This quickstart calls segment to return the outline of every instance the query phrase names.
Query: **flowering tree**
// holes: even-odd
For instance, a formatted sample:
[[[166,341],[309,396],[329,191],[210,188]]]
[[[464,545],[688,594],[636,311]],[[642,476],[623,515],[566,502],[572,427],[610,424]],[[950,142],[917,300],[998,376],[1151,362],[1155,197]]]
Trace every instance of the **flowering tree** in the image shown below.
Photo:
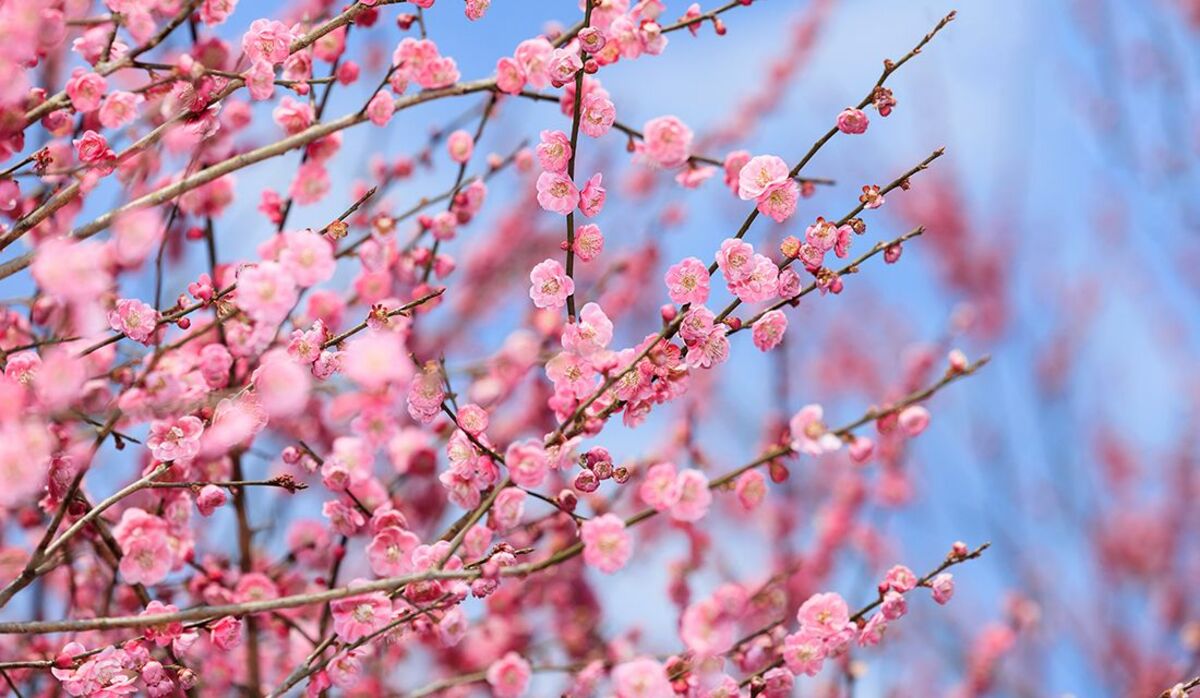
[[[807,167],[832,139],[860,141],[898,106],[888,80],[920,56],[954,14],[884,65],[876,82],[852,89],[810,146],[779,142],[757,154],[741,149],[807,52],[829,2],[807,9],[766,90],[731,106],[728,125],[700,135],[678,114],[635,119],[601,81],[615,67],[669,59],[674,41],[719,42],[745,12],[782,12],[777,2],[737,0],[671,17],[661,0],[587,0],[567,23],[526,35],[484,75],[467,80],[436,41],[437,16],[463,10],[455,0],[289,2],[276,19],[235,0],[36,0],[0,4],[5,82],[0,88],[0,278],[12,292],[1,322],[0,473],[0,608],[0,692],[84,695],[281,694],[446,695],[787,696],[818,684],[848,691],[913,605],[951,601],[955,566],[980,557],[988,545],[946,541],[941,559],[904,561],[873,554],[869,582],[845,580],[838,558],[866,534],[862,471],[875,467],[896,491],[908,442],[931,427],[930,398],[985,365],[949,344],[913,360],[852,417],[839,422],[783,393],[779,415],[741,437],[742,463],[709,457],[694,428],[738,354],[784,351],[792,312],[803,303],[834,303],[854,274],[901,261],[902,249],[947,212],[916,197],[941,148],[874,183],[830,181]],[[645,610],[646,622],[668,625],[672,646],[656,648],[633,632],[605,635],[605,584],[662,560],[652,552],[682,540],[688,552],[668,570],[672,609]],[[366,130],[382,139],[406,112],[436,101],[463,105],[410,155],[373,160],[365,173],[342,150],[344,133]],[[629,234],[637,226],[670,227],[697,196],[737,206],[721,243],[660,261],[657,243]],[[765,543],[782,548],[764,565],[728,564],[711,543],[718,529],[757,521]],[[1006,627],[983,636],[962,690],[977,695],[1012,641]],[[418,170],[443,165],[452,175],[435,190],[396,197]],[[882,235],[871,216],[894,198],[914,227]],[[536,125],[502,119],[512,104],[557,103]],[[271,186],[246,192],[236,177],[284,161]],[[488,0],[466,0],[466,18],[487,24]],[[507,148],[485,155],[482,143],[503,124]],[[802,211],[821,188],[839,208]],[[802,554],[787,545],[820,518]],[[832,486],[809,465],[851,473]],[[235,214],[247,199],[258,206],[252,218]],[[305,216],[327,204],[340,215]]]

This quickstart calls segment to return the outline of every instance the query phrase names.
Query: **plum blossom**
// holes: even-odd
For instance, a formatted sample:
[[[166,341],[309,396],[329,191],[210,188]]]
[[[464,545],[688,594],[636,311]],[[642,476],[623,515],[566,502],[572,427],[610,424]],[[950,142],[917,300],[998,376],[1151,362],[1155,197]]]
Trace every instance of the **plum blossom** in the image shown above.
[[[574,280],[566,275],[561,264],[557,260],[547,259],[536,265],[530,273],[530,279],[531,285],[529,294],[536,307],[554,309],[562,307],[565,303],[567,298],[575,292]]]
[[[108,323],[112,329],[123,333],[132,340],[148,345],[158,325],[158,313],[151,305],[136,299],[121,299],[116,302],[116,306],[108,315]]]
[[[779,345],[783,338],[788,325],[787,316],[780,310],[771,310],[766,313],[753,325],[752,334],[753,343],[761,351],[768,351]]]
[[[509,652],[491,664],[486,671],[486,679],[492,690],[493,695],[499,698],[517,698],[525,694],[531,677],[532,671],[528,662],[515,652]]]
[[[150,434],[146,442],[154,458],[159,461],[188,461],[200,451],[200,439],[204,430],[202,421],[194,416],[189,415],[173,419],[156,420],[151,423]]]
[[[391,621],[394,615],[391,602],[383,592],[374,592],[366,594],[335,600],[329,603],[332,614],[334,632],[342,642],[353,643],[381,629]]]
[[[671,300],[678,304],[702,304],[706,302],[709,294],[709,278],[707,267],[698,259],[694,257],[688,257],[669,268],[665,276],[665,280]]]
[[[846,134],[862,134],[867,130],[869,122],[867,115],[861,110],[854,108],[847,108],[838,115],[836,122],[838,130]]]
[[[598,569],[602,572],[611,574],[624,567],[632,553],[632,543],[624,522],[614,514],[604,514],[584,522],[581,528],[581,536],[584,546],[583,555],[585,563]]]
[[[789,423],[791,438],[791,447],[798,452],[815,456],[839,449],[841,442],[836,435],[829,431],[823,422],[823,408],[815,403],[803,407],[792,417]]]
[[[670,169],[683,165],[690,158],[693,133],[684,123],[674,116],[662,116],[647,121],[643,129],[644,139],[640,150],[651,162],[661,168]]]

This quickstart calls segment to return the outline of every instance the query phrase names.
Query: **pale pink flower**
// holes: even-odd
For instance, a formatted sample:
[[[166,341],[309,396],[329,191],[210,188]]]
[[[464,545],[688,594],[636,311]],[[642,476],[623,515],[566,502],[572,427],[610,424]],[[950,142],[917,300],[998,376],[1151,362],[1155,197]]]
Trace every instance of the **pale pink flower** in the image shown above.
[[[748,263],[745,276],[736,282],[730,284],[730,289],[741,301],[749,303],[762,302],[774,299],[778,289],[778,266],[769,258],[760,254],[754,254]]]
[[[242,47],[245,53],[251,61],[264,61],[270,64],[280,64],[289,56],[291,43],[295,40],[294,33],[285,25],[277,20],[257,19],[250,24],[249,30],[243,35]]]
[[[331,184],[328,172],[324,164],[317,160],[311,159],[299,167],[289,187],[289,194],[298,205],[305,205],[317,202],[329,192]]]
[[[566,215],[572,212],[580,201],[580,194],[573,181],[564,175],[547,171],[539,175],[536,184],[538,202],[544,210]]]
[[[541,485],[549,470],[549,465],[546,452],[540,440],[531,439],[511,443],[505,451],[505,461],[512,481],[522,487],[531,488]]]
[[[387,526],[378,531],[366,549],[367,556],[372,572],[381,577],[391,577],[404,575],[413,571],[412,552],[421,544],[419,538],[411,532],[396,526]]]
[[[287,418],[299,416],[309,404],[312,379],[311,369],[292,358],[284,349],[274,349],[264,355],[259,366],[252,375],[251,381],[260,405],[271,418]]]
[[[867,647],[876,646],[881,643],[888,624],[887,618],[882,614],[874,614],[858,632],[857,643],[860,647]]]
[[[930,419],[930,415],[927,409],[919,405],[912,405],[902,410],[897,417],[897,421],[900,426],[909,437],[915,437],[924,431],[928,426]]]
[[[395,103],[391,96],[383,91],[378,91],[369,101],[366,109],[366,113],[370,121],[377,126],[384,126],[389,122],[395,111]]]
[[[506,488],[497,497],[491,511],[492,522],[497,530],[501,532],[514,528],[519,524],[524,512],[524,506],[527,496],[525,490],[518,488]]]
[[[789,423],[791,438],[791,448],[798,452],[815,456],[838,449],[842,443],[838,437],[831,433],[823,422],[823,408],[816,404],[810,404],[801,408],[791,419]]]
[[[641,150],[650,161],[660,167],[669,169],[683,165],[689,159],[693,136],[692,130],[674,116],[662,116],[649,120],[643,128],[644,139]]]
[[[151,423],[149,436],[146,443],[154,458],[159,461],[188,461],[200,451],[200,439],[204,429],[202,421],[194,416],[188,415],[172,419],[155,420]]]
[[[139,508],[131,507],[123,512],[121,520],[113,527],[112,533],[123,553],[119,567],[123,580],[130,584],[156,584],[165,578],[174,566],[175,556],[171,546],[168,523],[163,519],[148,513]]]
[[[540,141],[535,150],[539,163],[545,171],[560,174],[565,173],[572,153],[569,137],[564,132],[556,130],[543,130],[540,135]]]
[[[604,237],[598,225],[588,223],[576,227],[574,247],[573,248],[578,259],[583,262],[588,262],[597,257],[603,251]]]
[[[564,351],[551,358],[546,364],[546,372],[557,391],[570,394],[578,398],[584,398],[590,394],[595,386],[596,370],[588,359],[573,353]]]
[[[907,603],[903,594],[894,590],[889,590],[884,594],[881,606],[881,613],[889,621],[898,619],[907,613]]]
[[[119,299],[114,309],[108,313],[108,323],[113,330],[124,333],[129,338],[144,344],[149,344],[157,327],[158,313],[151,305],[136,299]]]
[[[612,676],[617,698],[674,698],[675,694],[665,669],[661,663],[651,658],[639,658],[618,664],[613,670]]]
[[[560,87],[573,80],[575,76],[583,67],[582,61],[577,51],[570,50],[566,48],[557,48],[552,52],[550,60],[547,66],[547,70],[552,86]]]
[[[867,130],[869,122],[867,115],[861,110],[854,108],[848,108],[839,113],[836,122],[838,130],[846,134],[862,134]]]
[[[668,289],[669,296],[674,303],[681,304],[689,303],[698,305],[706,302],[709,294],[709,278],[707,267],[698,259],[694,257],[687,257],[669,268],[664,279]]]
[[[313,124],[314,117],[314,107],[309,103],[296,100],[288,96],[284,96],[272,112],[273,120],[289,135],[293,135],[306,129]]]
[[[532,669],[527,661],[515,652],[509,652],[501,658],[492,663],[486,671],[486,679],[492,690],[492,694],[498,698],[517,698],[525,694],[532,674]]]
[[[767,312],[753,325],[752,332],[753,343],[761,351],[768,351],[779,345],[783,338],[788,325],[787,316],[780,310],[776,309]]]
[[[690,469],[680,472],[675,480],[679,495],[669,510],[672,518],[678,521],[691,522],[698,521],[706,515],[712,500],[712,496],[707,478],[700,470]]]
[[[574,284],[573,279],[567,276],[562,266],[557,260],[547,259],[535,266],[530,274],[531,285],[529,294],[536,307],[554,309],[562,307],[565,303],[568,296],[574,293]]]
[[[786,180],[772,184],[757,198],[757,210],[761,213],[780,223],[784,222],[794,214],[799,197],[799,186],[794,180],[786,179]]]
[[[543,36],[523,41],[518,45],[514,53],[517,61],[522,67],[527,80],[532,87],[539,89],[546,87],[549,83],[548,66],[554,51],[553,45]]]
[[[259,101],[267,100],[273,97],[275,88],[274,80],[275,76],[274,69],[270,61],[263,60],[253,61],[248,70],[242,74],[252,99]]]
[[[632,542],[624,523],[618,516],[610,513],[584,521],[581,530],[581,538],[584,545],[583,556],[586,563],[605,573],[613,573],[625,566],[632,554]]]
[[[576,322],[569,323],[564,327],[561,338],[563,347],[567,350],[584,357],[592,356],[607,347],[613,336],[613,324],[597,303],[589,302],[583,306]]]
[[[639,487],[638,492],[641,499],[648,505],[659,511],[663,511],[672,507],[680,498],[680,488],[681,482],[677,475],[676,465],[669,462],[654,464],[648,470],[645,478]]]
[[[945,605],[952,597],[954,593],[954,582],[952,574],[948,573],[940,573],[931,580],[930,585],[934,600],[941,605]]]
[[[586,183],[580,194],[579,208],[583,215],[590,218],[600,214],[606,200],[606,189],[601,185],[602,177],[601,173],[595,173]]]
[[[825,641],[838,638],[851,626],[848,606],[842,597],[834,592],[814,594],[801,605],[797,612],[797,619],[804,634]]]
[[[758,199],[770,188],[774,185],[789,181],[789,170],[785,162],[777,156],[771,155],[760,155],[749,159],[739,170],[737,176],[737,195],[743,200],[749,200]],[[727,173],[733,165],[728,158],[725,165]],[[732,154],[728,157],[732,158],[736,154]]]
[[[736,150],[727,154],[723,162],[724,180],[725,185],[735,194],[738,194],[740,190],[740,173],[742,168],[751,160],[751,156],[749,152],[744,150]]]
[[[903,565],[894,565],[887,573],[883,582],[883,586],[901,593],[907,592],[916,587],[918,580],[916,576],[911,569]]]
[[[342,369],[345,375],[365,389],[375,391],[391,383],[403,384],[412,377],[414,370],[403,344],[403,339],[394,333],[372,332],[350,340],[342,361]]]
[[[606,134],[611,128],[615,121],[616,113],[615,106],[609,97],[599,91],[594,91],[585,95],[582,100],[581,107],[580,129],[587,135],[594,138],[598,138]]]
[[[732,284],[741,281],[749,276],[752,270],[752,261],[754,257],[754,250],[750,244],[735,238],[729,238],[723,241],[715,256],[719,268],[724,275],[728,283]]]
[[[716,598],[709,598],[689,605],[682,614],[679,633],[687,648],[701,657],[709,657],[722,654],[730,649],[734,641],[734,625],[731,613]]]
[[[305,288],[325,282],[332,278],[336,269],[336,262],[334,258],[333,249],[328,239],[309,230],[293,231],[282,234],[283,246],[279,253],[278,261],[298,286]]]
[[[99,111],[99,121],[105,128],[114,129],[120,128],[133,122],[137,117],[137,106],[145,100],[141,95],[125,91],[115,91],[108,94],[101,105]]]
[[[368,594],[330,601],[334,632],[342,642],[353,643],[381,629],[391,621],[393,616],[392,603],[383,592],[374,592]]]
[[[271,325],[281,322],[296,303],[298,296],[295,281],[291,275],[280,263],[268,261],[242,267],[238,273],[237,301],[239,306],[255,321]]]
[[[465,163],[470,160],[474,150],[475,145],[474,140],[470,133],[460,129],[451,133],[447,139],[447,149],[452,161],[461,164]]]
[[[825,658],[825,646],[821,639],[800,631],[785,637],[782,655],[788,669],[794,674],[804,674],[811,677],[816,675],[822,668]]]
[[[735,483],[735,492],[741,506],[747,511],[751,511],[757,508],[765,498],[767,491],[766,478],[760,470],[749,470],[738,477]]]

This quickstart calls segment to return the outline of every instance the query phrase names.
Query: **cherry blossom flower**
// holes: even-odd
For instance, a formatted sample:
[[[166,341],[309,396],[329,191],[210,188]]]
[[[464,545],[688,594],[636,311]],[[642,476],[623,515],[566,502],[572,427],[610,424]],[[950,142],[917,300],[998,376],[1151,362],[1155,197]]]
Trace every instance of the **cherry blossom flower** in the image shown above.
[[[583,555],[585,562],[605,573],[611,574],[623,568],[632,554],[632,541],[622,520],[614,514],[604,514],[584,522],[581,528],[581,538],[584,544]]]
[[[615,121],[616,113],[615,107],[607,95],[599,92],[592,92],[583,97],[581,105],[582,110],[580,121],[580,128],[587,135],[594,138],[598,138],[606,134],[612,127]]]
[[[374,94],[367,104],[366,113],[370,121],[377,126],[385,126],[391,119],[395,111],[395,104],[393,99],[383,91],[379,91]]]
[[[542,208],[547,211],[566,215],[572,212],[580,201],[580,194],[572,180],[558,173],[547,171],[539,175],[536,184],[538,201]]]
[[[643,129],[644,139],[641,150],[653,164],[663,168],[671,169],[682,165],[690,158],[693,133],[684,123],[674,116],[662,116],[647,121]]]
[[[771,155],[760,155],[746,160],[737,171],[737,196],[744,200],[752,200],[759,199],[773,186],[789,181],[789,170],[785,162],[777,156]],[[737,161],[729,159],[735,155],[731,153],[726,162],[725,166],[727,174]]]
[[[898,423],[907,435],[911,437],[915,437],[924,431],[928,426],[930,419],[930,415],[927,409],[919,405],[912,405],[903,409],[899,414],[897,418]]]
[[[929,585],[932,590],[934,600],[939,604],[944,605],[949,602],[953,595],[955,590],[953,576],[949,573],[940,573],[931,580]]]
[[[509,652],[491,664],[486,671],[486,679],[492,690],[493,695],[499,698],[518,698],[526,693],[532,673],[529,663],[516,652]]]
[[[613,670],[612,675],[617,698],[672,698],[675,694],[665,669],[662,664],[650,658],[638,658],[618,664]]]
[[[468,162],[472,155],[475,145],[473,137],[468,132],[461,130],[456,130],[450,134],[447,140],[447,149],[452,161],[461,164]]]
[[[567,276],[561,265],[557,260],[547,259],[536,265],[530,273],[530,279],[531,285],[529,294],[536,307],[554,309],[562,307],[565,303],[568,296],[572,295],[575,289],[573,279]]]
[[[238,274],[237,300],[239,304],[252,319],[267,324],[276,324],[281,321],[296,303],[297,296],[295,280],[283,265],[276,262],[263,262],[256,265],[243,267]]]
[[[131,507],[123,512],[121,520],[113,527],[112,533],[123,553],[119,566],[122,579],[129,584],[156,584],[162,581],[174,566],[175,556],[169,534],[169,525],[164,519],[150,514],[139,508]]]
[[[583,357],[593,356],[608,346],[613,337],[613,324],[597,303],[589,302],[582,307],[578,321],[566,325],[563,330],[561,340],[565,349]]]
[[[601,173],[596,173],[589,178],[580,193],[579,208],[583,215],[590,218],[599,214],[603,208],[606,198],[606,190],[601,185],[602,177]]]
[[[676,487],[678,491],[678,497],[670,506],[670,516],[677,521],[693,522],[705,517],[712,500],[712,495],[708,485],[708,479],[702,472],[692,469],[680,471],[676,479]]]
[[[188,415],[174,419],[156,420],[151,423],[150,434],[146,442],[154,458],[159,461],[188,461],[199,452],[201,436],[203,432],[203,423],[196,417]]]
[[[823,422],[823,408],[819,405],[811,404],[803,407],[790,420],[789,427],[792,440],[791,447],[798,452],[815,456],[839,449],[842,442],[834,434],[830,432]]]
[[[281,22],[275,20],[257,19],[250,24],[248,31],[244,34],[242,44],[243,50],[251,61],[264,61],[270,64],[280,64],[289,56],[290,46],[295,37],[289,28]]]
[[[505,462],[508,466],[510,477],[518,486],[530,488],[541,485],[548,472],[549,468],[545,450],[540,441],[531,439],[510,444],[505,453]]]
[[[109,326],[114,330],[121,332],[131,339],[144,344],[149,344],[154,333],[157,328],[158,314],[156,310],[148,304],[136,299],[121,299],[117,301],[115,309],[109,312],[108,317]]]
[[[382,577],[390,577],[399,576],[412,572],[413,568],[411,554],[420,544],[420,539],[414,534],[397,526],[387,526],[378,531],[367,547],[367,558],[372,572]]]
[[[837,129],[843,133],[850,134],[861,134],[866,131],[869,123],[869,119],[863,111],[853,108],[848,108],[839,113],[837,120]]]
[[[329,605],[333,620],[333,629],[339,640],[346,643],[353,643],[381,629],[391,621],[394,615],[391,602],[383,592],[373,592],[367,594],[334,600]]]
[[[73,108],[79,112],[90,112],[99,108],[107,88],[107,82],[105,78],[94,72],[77,69],[72,77],[66,84],[66,92]]]
[[[702,304],[707,301],[709,293],[709,278],[707,267],[698,259],[694,257],[688,257],[669,268],[665,277],[668,293],[672,301],[678,304],[690,303],[695,304]]]
[[[783,338],[788,325],[787,316],[780,310],[771,310],[766,313],[753,325],[752,334],[753,343],[761,351],[768,351],[779,345]]]

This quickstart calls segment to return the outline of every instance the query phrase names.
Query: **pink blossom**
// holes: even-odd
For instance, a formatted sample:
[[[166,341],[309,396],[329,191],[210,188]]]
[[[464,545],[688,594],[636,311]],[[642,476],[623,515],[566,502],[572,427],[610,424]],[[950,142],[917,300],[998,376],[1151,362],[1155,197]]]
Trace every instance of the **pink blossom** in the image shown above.
[[[270,64],[280,64],[289,56],[290,46],[295,37],[291,30],[281,22],[275,20],[261,19],[256,19],[250,25],[249,29],[243,36],[242,46],[245,53],[251,61],[265,61]]]
[[[136,299],[121,299],[117,301],[115,309],[109,312],[108,317],[109,326],[114,330],[123,333],[132,340],[148,345],[157,328],[158,312],[148,304]]]
[[[837,129],[843,133],[850,134],[862,134],[867,130],[869,122],[867,115],[861,110],[854,108],[848,108],[839,113],[837,120]]]
[[[896,591],[902,593],[906,593],[916,587],[918,579],[911,569],[902,565],[895,565],[887,572],[882,586]]]
[[[676,486],[680,495],[670,507],[670,516],[677,521],[691,522],[698,521],[706,515],[712,500],[712,495],[708,485],[708,478],[701,472],[694,469],[689,469],[680,472],[677,477]]]
[[[515,58],[521,66],[530,85],[536,89],[545,88],[549,83],[548,65],[555,48],[543,36],[523,41],[518,45],[515,51]]]
[[[788,323],[786,315],[780,310],[771,310],[766,313],[753,325],[752,334],[753,343],[761,351],[768,351],[779,345],[782,340],[787,329]]]
[[[517,698],[525,694],[531,677],[532,671],[528,662],[515,652],[509,652],[501,658],[492,663],[486,671],[486,679],[492,690],[492,694],[498,698]]]
[[[393,98],[383,91],[379,91],[374,94],[367,104],[366,112],[369,119],[372,123],[378,126],[384,126],[389,122],[395,111],[395,104]]]
[[[547,475],[549,468],[546,452],[539,440],[530,439],[516,442],[509,445],[505,452],[505,462],[508,467],[510,476],[513,482],[522,487],[530,488],[540,486]]]
[[[99,121],[105,128],[117,129],[132,123],[137,117],[137,106],[144,101],[141,95],[125,91],[115,91],[108,94],[101,105],[99,111]]]
[[[378,531],[367,547],[367,556],[372,572],[382,577],[391,577],[404,575],[413,571],[411,554],[421,544],[420,540],[415,534],[396,526],[387,526]]]
[[[573,395],[578,398],[584,398],[590,394],[595,387],[596,370],[588,359],[569,352],[562,352],[548,361],[546,365],[546,373],[558,391]]]
[[[498,60],[496,68],[497,86],[500,91],[509,94],[519,94],[524,87],[526,82],[525,70],[517,60],[509,57],[503,57]]]
[[[497,497],[491,511],[492,520],[496,529],[501,532],[516,527],[520,522],[524,512],[524,504],[527,497],[525,490],[517,488],[506,488]]]
[[[882,642],[884,634],[888,625],[888,620],[882,613],[873,615],[859,631],[857,639],[857,642],[860,647],[866,647],[877,646]]]
[[[601,184],[602,176],[600,172],[589,178],[580,194],[579,208],[583,215],[590,218],[594,217],[600,213],[606,200],[606,190]]]
[[[579,56],[578,52],[564,48],[557,48],[553,52],[546,68],[552,85],[560,87],[573,80],[575,76],[583,67],[582,61]]]
[[[66,92],[73,108],[79,112],[91,112],[99,107],[107,88],[107,82],[105,78],[94,72],[88,72],[78,69],[66,85]]]
[[[576,227],[574,246],[573,248],[578,259],[583,262],[588,262],[596,258],[603,251],[604,237],[599,227],[594,224],[584,224]]]
[[[112,164],[115,159],[115,154],[109,146],[105,137],[91,130],[86,130],[80,138],[73,141],[79,161],[83,164],[97,167],[103,174],[111,171]]]
[[[727,281],[732,284],[743,280],[749,276],[752,270],[752,261],[754,257],[753,247],[748,243],[732,237],[723,241],[716,255],[716,261]]]
[[[112,532],[123,553],[119,567],[123,580],[130,584],[156,584],[164,579],[173,567],[175,559],[169,534],[169,527],[166,521],[134,506],[123,512],[121,520],[113,528]]]
[[[912,405],[903,409],[898,415],[897,420],[900,426],[909,437],[915,437],[924,431],[928,426],[930,419],[930,415],[927,409],[919,405]]]
[[[156,420],[151,423],[150,434],[146,443],[155,459],[159,461],[188,461],[198,453],[200,448],[200,439],[204,429],[203,424],[197,417],[189,415],[173,419]]]
[[[320,160],[311,159],[299,167],[289,187],[289,194],[298,205],[306,205],[319,201],[329,192],[331,185],[328,172],[324,164]]]
[[[677,476],[676,466],[672,463],[667,462],[656,464],[650,467],[638,490],[639,497],[648,505],[659,511],[667,510],[677,503],[681,495],[680,488],[682,482]]]
[[[349,342],[342,363],[344,374],[367,390],[377,390],[390,383],[404,383],[412,377],[413,373],[412,361],[407,357],[401,338],[392,333],[370,333],[353,339]]]
[[[709,278],[707,267],[698,259],[694,257],[687,257],[669,268],[665,276],[665,280],[671,300],[678,304],[690,303],[699,305],[707,301],[709,293]]]
[[[840,595],[833,593],[818,593],[808,598],[798,609],[797,619],[804,634],[825,641],[835,640],[841,637],[850,626],[848,606]]]
[[[392,604],[383,592],[374,592],[358,596],[330,601],[334,632],[342,642],[353,643],[381,629],[391,621],[393,616]]]
[[[760,155],[749,159],[737,172],[737,195],[744,200],[760,199],[772,186],[783,183],[789,180],[789,170],[785,162],[777,156],[771,155]],[[727,173],[733,165],[728,158],[726,164]]]
[[[583,522],[581,529],[581,538],[584,545],[583,556],[586,563],[605,573],[611,574],[624,567],[632,553],[632,542],[623,521],[614,514],[605,514]]]
[[[725,185],[730,188],[733,193],[739,194],[740,190],[740,172],[751,159],[750,152],[743,150],[736,150],[727,154],[723,162],[724,180]],[[770,156],[759,156],[762,157],[772,157]]]
[[[536,184],[538,202],[544,210],[566,215],[572,212],[579,202],[579,192],[572,180],[565,176],[552,172],[543,172],[538,178]]]
[[[613,670],[612,675],[617,698],[673,698],[675,694],[663,665],[651,658],[639,658],[618,664]]]
[[[282,264],[274,262],[263,262],[256,265],[243,267],[238,274],[237,302],[253,320],[268,324],[276,324],[282,321],[295,304],[298,297],[295,280]]]
[[[252,375],[251,380],[260,404],[271,418],[286,418],[299,416],[308,405],[311,389],[311,371],[281,349],[276,349],[264,354],[260,365]]]
[[[799,196],[799,185],[793,180],[787,179],[783,181],[771,184],[757,199],[757,210],[778,222],[782,223],[792,216],[795,211]]]
[[[314,122],[314,107],[307,102],[298,101],[285,95],[272,113],[273,119],[288,135],[293,135],[306,129]]]
[[[575,289],[573,279],[567,276],[561,265],[557,260],[547,259],[535,266],[530,274],[531,285],[529,294],[536,307],[554,309],[562,307],[569,296],[573,294]]]
[[[801,453],[815,456],[838,449],[842,443],[838,437],[830,432],[823,422],[823,408],[815,403],[803,407],[790,419],[789,426],[792,441],[791,448]]]
[[[606,134],[611,128],[615,121],[616,113],[615,107],[607,95],[597,91],[589,93],[583,97],[581,105],[582,110],[580,121],[581,130],[587,135],[594,138],[598,138]]]
[[[460,129],[451,133],[447,139],[447,149],[452,161],[461,164],[468,162],[473,154],[475,144],[473,137],[467,132]]]
[[[227,495],[224,489],[211,483],[203,487],[196,498],[196,505],[201,514],[206,517],[212,515],[216,509],[224,505],[227,500]]]
[[[730,290],[741,300],[748,303],[763,302],[774,299],[778,289],[778,266],[771,260],[763,255],[754,254],[746,265],[746,274],[736,282],[730,284]]]
[[[929,585],[932,591],[934,600],[939,604],[944,605],[949,602],[954,593],[954,582],[952,574],[948,573],[940,573],[931,580]]]
[[[825,646],[821,639],[803,632],[788,635],[785,639],[782,654],[787,667],[793,674],[804,674],[811,677],[820,672],[825,660]]]
[[[547,172],[562,174],[566,172],[572,153],[569,137],[561,131],[555,130],[543,130],[540,135],[540,141],[535,150],[538,160],[542,168]]]
[[[903,594],[894,590],[889,590],[884,594],[881,606],[881,613],[888,621],[897,620],[907,613],[907,604]]]
[[[304,288],[325,282],[332,278],[336,268],[336,263],[330,243],[327,239],[309,230],[284,232],[283,239],[283,247],[279,253],[279,262],[297,285]]]
[[[252,99],[262,101],[270,99],[274,94],[275,86],[274,82],[275,78],[274,68],[269,60],[258,60],[251,63],[250,68],[242,74]]]
[[[683,165],[690,158],[693,132],[675,116],[662,116],[649,120],[643,128],[644,140],[642,146],[642,151],[652,163],[660,167],[669,169]]]
[[[564,327],[561,339],[563,348],[584,357],[592,356],[607,347],[613,336],[613,324],[597,303],[589,302],[583,306],[576,322],[569,323]]]
[[[748,470],[737,478],[735,482],[735,492],[741,506],[747,511],[751,511],[757,508],[765,498],[767,491],[766,478],[760,470]]]
[[[225,616],[209,626],[210,640],[219,650],[228,651],[240,646],[242,637],[242,620],[230,616]]]

